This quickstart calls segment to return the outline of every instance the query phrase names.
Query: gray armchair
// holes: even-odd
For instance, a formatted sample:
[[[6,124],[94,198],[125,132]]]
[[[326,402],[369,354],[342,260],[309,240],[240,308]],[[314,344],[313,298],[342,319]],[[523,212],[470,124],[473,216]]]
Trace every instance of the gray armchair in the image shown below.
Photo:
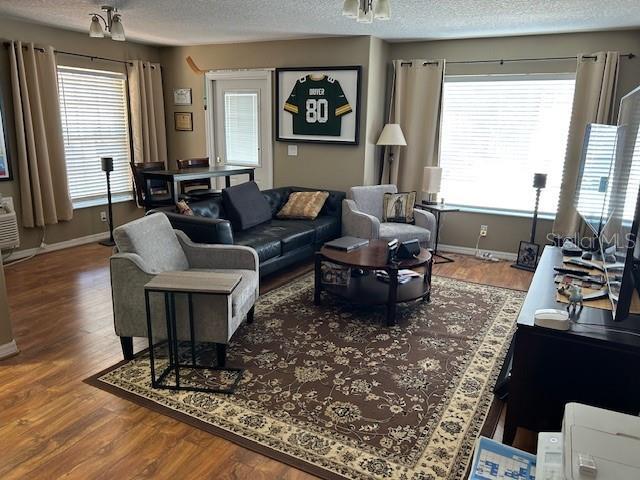
[[[418,209],[414,209],[415,224],[410,224],[382,222],[383,212],[383,199],[385,193],[397,193],[397,187],[393,185],[377,185],[351,187],[347,193],[347,199],[343,200],[342,217],[342,235],[370,239],[376,239],[391,240],[396,238],[400,241],[418,239],[425,248],[432,248],[435,241],[435,233],[436,219],[432,213]]]
[[[173,229],[165,214],[155,213],[114,229],[114,237],[118,251],[110,259],[111,280],[115,331],[120,338],[125,359],[133,359],[133,346],[132,337],[147,337],[144,286],[156,273],[194,269],[214,272],[229,271],[239,273],[242,277],[240,284],[236,287],[229,302],[223,296],[193,295],[193,309],[196,341],[218,343],[219,360],[224,363],[226,345],[245,317],[250,324],[253,319],[254,304],[259,294],[258,256],[252,248],[242,246],[199,244],[193,243],[183,232]],[[163,297],[151,294],[151,314],[154,337],[166,338],[166,323]],[[177,295],[176,307],[178,338],[182,340],[190,339],[187,319],[188,305],[183,295]]]

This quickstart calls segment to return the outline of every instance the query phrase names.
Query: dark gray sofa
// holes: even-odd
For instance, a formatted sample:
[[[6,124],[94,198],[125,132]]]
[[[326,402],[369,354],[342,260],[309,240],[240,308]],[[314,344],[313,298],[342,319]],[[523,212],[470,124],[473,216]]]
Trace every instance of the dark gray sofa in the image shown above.
[[[188,203],[195,214],[191,216],[179,214],[174,207],[166,207],[148,213],[161,211],[166,214],[174,228],[185,232],[190,239],[197,243],[222,244],[231,244],[249,246],[256,250],[260,263],[260,276],[267,275],[299,261],[312,257],[314,253],[323,243],[341,236],[341,223],[342,201],[345,197],[344,192],[298,187],[282,187],[261,192],[267,200],[271,209],[271,220],[242,231],[234,230],[222,196]],[[291,192],[298,191],[313,191],[325,190],[330,194],[316,220],[281,220],[274,217],[286,202]]]

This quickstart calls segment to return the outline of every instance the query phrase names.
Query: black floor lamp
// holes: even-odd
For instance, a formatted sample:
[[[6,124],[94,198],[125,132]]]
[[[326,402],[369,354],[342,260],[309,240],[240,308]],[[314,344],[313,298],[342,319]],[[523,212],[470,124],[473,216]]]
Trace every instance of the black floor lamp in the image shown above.
[[[113,223],[112,200],[110,182],[110,174],[113,170],[113,157],[101,157],[101,163],[102,171],[106,173],[107,188],[108,210],[109,239],[98,242],[102,245],[107,246],[115,246],[113,235]]]
[[[546,183],[547,175],[542,173],[536,173],[534,176],[533,186],[536,190],[536,198],[532,221],[531,233],[529,242],[525,241],[520,242],[518,250],[516,263],[511,265],[512,267],[529,271],[535,271],[538,259],[540,247],[535,241],[539,203],[541,191],[546,187]]]

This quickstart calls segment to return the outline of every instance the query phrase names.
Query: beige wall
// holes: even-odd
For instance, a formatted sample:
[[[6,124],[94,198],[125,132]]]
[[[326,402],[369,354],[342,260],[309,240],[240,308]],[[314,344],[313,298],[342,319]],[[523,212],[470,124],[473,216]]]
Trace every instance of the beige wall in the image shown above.
[[[38,45],[51,45],[61,50],[122,60],[131,59],[159,60],[159,52],[156,48],[129,42],[116,42],[109,39],[89,38],[87,34],[61,30],[2,17],[0,21],[0,34],[3,40],[20,40]],[[14,125],[7,49],[3,46],[0,50],[0,87],[10,161],[14,180],[9,182],[0,182],[0,195],[14,197],[16,207],[19,208],[19,193],[15,131]],[[46,227],[46,243],[54,243],[99,233],[107,230],[107,225],[99,220],[99,210],[106,210],[106,205],[76,210],[72,221]],[[59,64],[98,69],[111,69],[124,72],[124,65],[110,62],[94,61],[63,55],[57,55]],[[114,223],[120,224],[142,215],[133,202],[126,202],[114,205]],[[26,229],[20,228],[21,249],[37,247],[40,243],[42,233],[40,229]]]
[[[389,57],[390,47],[388,43],[376,38],[371,38],[369,57],[369,73],[367,97],[368,101],[367,116],[365,124],[365,152],[364,175],[364,184],[370,185],[379,183],[382,149],[375,145],[386,121],[387,109],[387,99],[386,95],[389,64]]]
[[[10,343],[13,339],[8,303],[3,265],[1,255],[0,258],[0,346]]]
[[[361,97],[360,142],[358,146],[308,144],[298,143],[298,157],[287,156],[287,142],[274,142],[274,186],[292,185],[331,188],[344,190],[350,186],[363,183],[366,144],[367,103],[370,37],[351,37],[347,38],[330,38],[234,44],[163,48],[161,53],[167,122],[169,161],[207,155],[204,110],[204,76],[193,72],[187,65],[185,58],[190,55],[199,67],[207,70],[288,67],[362,65],[363,73]],[[175,132],[173,122],[174,111],[193,111],[194,132]],[[193,106],[187,107],[173,105],[173,88],[192,88]]]
[[[640,54],[640,31],[617,31],[588,33],[497,38],[419,42],[390,44],[390,59],[414,59],[443,58],[448,61],[571,56],[581,53],[612,50],[627,53]],[[492,250],[515,252],[519,241],[529,239],[531,219],[510,216],[473,213],[446,214],[441,233],[441,243],[469,247],[475,247],[480,225],[488,225],[488,236],[480,241],[481,248]],[[466,65],[447,65],[447,74],[527,73],[575,72],[576,61],[568,61],[508,63],[502,66],[498,64]],[[621,63],[617,104],[622,95],[627,93],[640,83],[640,59],[622,59]],[[538,242],[544,243],[544,237],[552,230],[552,222],[543,220],[538,223]],[[500,189],[500,185],[486,185],[487,189]]]

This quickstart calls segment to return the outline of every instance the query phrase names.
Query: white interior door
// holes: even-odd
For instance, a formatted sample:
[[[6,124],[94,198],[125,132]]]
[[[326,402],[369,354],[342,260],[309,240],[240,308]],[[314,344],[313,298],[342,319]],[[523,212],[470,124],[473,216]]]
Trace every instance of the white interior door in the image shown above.
[[[268,189],[273,187],[273,175],[271,111],[272,106],[271,95],[271,72],[266,70],[259,71],[227,72],[212,72],[207,74],[208,94],[207,102],[208,108],[208,145],[210,156],[216,163],[221,164],[255,167],[255,180],[260,189]],[[231,177],[231,185],[246,181],[246,177]],[[223,188],[225,179],[219,179],[218,187]]]

